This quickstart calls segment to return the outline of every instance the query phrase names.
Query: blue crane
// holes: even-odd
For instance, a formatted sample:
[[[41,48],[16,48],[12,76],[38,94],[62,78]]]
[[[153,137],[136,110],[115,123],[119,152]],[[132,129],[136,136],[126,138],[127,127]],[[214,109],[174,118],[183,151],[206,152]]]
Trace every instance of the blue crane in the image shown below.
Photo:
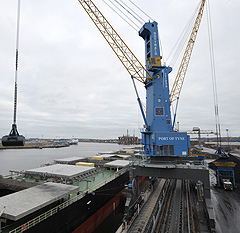
[[[171,112],[170,108],[171,104],[169,94],[169,80],[168,76],[172,69],[172,68],[162,64],[161,59],[161,54],[158,35],[158,26],[157,22],[148,22],[143,25],[138,34],[145,40],[145,50],[146,68],[153,79],[149,79],[145,82],[146,94],[146,117],[147,125],[145,129],[142,133],[143,137],[144,151],[146,155],[153,156],[189,156],[190,138],[187,133],[174,131],[171,116]]]
[[[145,42],[145,57],[146,63],[144,67],[104,16],[93,2],[92,0],[78,0],[86,12],[126,69],[132,78],[138,101],[145,125],[145,127],[142,133],[142,142],[144,146],[144,154],[147,156],[187,156],[191,155],[190,148],[190,136],[185,132],[178,132],[174,130],[175,115],[174,117],[174,121],[172,121],[170,107],[172,102],[179,98],[186,72],[190,59],[193,47],[202,17],[204,5],[206,0],[202,0],[198,15],[196,20],[182,60],[180,68],[171,93],[169,95],[169,80],[168,75],[173,69],[161,63],[161,53],[159,43],[158,30],[158,26],[157,22],[148,22],[143,25],[139,32],[139,36],[143,38]],[[146,90],[146,115],[143,109],[142,103],[139,97],[134,79],[144,83]]]

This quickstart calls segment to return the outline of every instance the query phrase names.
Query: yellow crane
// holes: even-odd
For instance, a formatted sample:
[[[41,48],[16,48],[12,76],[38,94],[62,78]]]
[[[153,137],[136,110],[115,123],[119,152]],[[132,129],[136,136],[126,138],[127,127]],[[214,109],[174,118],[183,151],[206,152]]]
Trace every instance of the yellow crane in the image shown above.
[[[132,78],[133,77],[142,83],[146,83],[147,80],[152,79],[150,74],[141,63],[118,34],[101,12],[94,3],[90,0],[78,0],[79,2],[108,43],[112,49],[126,69]],[[199,28],[203,14],[204,7],[206,0],[202,0],[197,17],[196,19],[186,48],[176,77],[170,93],[170,101],[171,103],[179,98],[191,56],[196,39]]]
[[[105,39],[119,59],[130,75],[132,77],[145,84],[147,80],[151,80],[152,78],[150,74],[141,63],[118,34],[97,7],[91,0],[78,0],[86,12]]]
[[[189,155],[190,137],[185,133],[174,132],[174,122],[172,125],[170,106],[172,101],[170,100],[168,75],[172,70],[172,68],[161,64],[161,55],[158,36],[157,22],[151,22],[145,23],[138,33],[145,40],[145,55],[147,68],[145,68],[114,29],[108,21],[93,2],[92,0],[78,0],[81,5],[119,59],[131,76],[136,94],[145,125],[145,129],[142,133],[144,148],[144,152],[147,156],[166,155]],[[182,64],[184,72],[180,72],[180,78],[175,79],[175,85],[181,82],[180,86],[182,87],[182,85],[193,47],[202,17],[203,9],[206,0],[203,0],[186,50]],[[136,79],[144,84],[145,84],[147,95],[146,114],[144,113],[143,106],[139,97],[134,80]],[[177,94],[178,98],[182,88],[177,89],[174,85],[174,89],[170,93],[174,93],[178,90]],[[165,138],[170,138],[174,141],[161,142]],[[176,139],[182,137],[182,142],[179,144]],[[175,122],[176,111],[175,110],[174,121]]]
[[[178,70],[177,75],[173,84],[172,89],[170,93],[170,101],[171,103],[178,99],[180,95],[184,81],[188,67],[193,49],[196,39],[200,25],[202,19],[203,13],[204,8],[206,0],[202,0],[197,17],[195,21],[194,26],[191,33],[189,40],[182,59],[180,66]]]

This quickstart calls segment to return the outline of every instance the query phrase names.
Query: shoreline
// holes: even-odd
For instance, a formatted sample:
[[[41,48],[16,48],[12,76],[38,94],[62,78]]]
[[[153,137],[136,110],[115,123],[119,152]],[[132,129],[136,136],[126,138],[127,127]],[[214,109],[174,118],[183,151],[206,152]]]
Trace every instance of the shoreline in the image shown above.
[[[69,144],[59,145],[55,145],[51,144],[47,145],[31,144],[28,145],[13,147],[14,146],[10,147],[5,147],[1,145],[0,146],[0,150],[16,149],[36,149],[51,148],[57,148],[68,147],[71,145]]]

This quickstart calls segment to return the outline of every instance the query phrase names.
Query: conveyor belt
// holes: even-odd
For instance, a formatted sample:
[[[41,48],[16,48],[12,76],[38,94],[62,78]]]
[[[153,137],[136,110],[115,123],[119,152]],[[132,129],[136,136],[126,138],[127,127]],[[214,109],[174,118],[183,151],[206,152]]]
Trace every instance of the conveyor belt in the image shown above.
[[[165,183],[165,179],[162,179],[159,183],[156,189],[152,194],[148,201],[144,206],[141,211],[138,217],[135,221],[131,227],[128,232],[134,233],[138,233],[145,232],[145,229],[151,217],[155,206],[157,202],[162,191],[162,189]]]

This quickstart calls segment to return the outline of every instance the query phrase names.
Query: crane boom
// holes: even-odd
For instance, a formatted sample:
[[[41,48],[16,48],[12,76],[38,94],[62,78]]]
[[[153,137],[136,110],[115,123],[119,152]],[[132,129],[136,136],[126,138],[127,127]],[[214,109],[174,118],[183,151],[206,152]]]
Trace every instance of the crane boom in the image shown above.
[[[110,46],[130,75],[132,77],[145,84],[147,80],[152,79],[151,75],[149,73],[141,63],[118,34],[107,20],[92,1],[90,0],[78,0],[95,25],[99,30]]]
[[[184,55],[181,62],[179,69],[170,93],[170,101],[171,103],[179,98],[184,81],[185,77],[188,67],[193,49],[196,39],[200,24],[202,19],[204,7],[206,0],[202,0],[197,17],[195,21],[194,26],[191,33],[188,43],[188,44],[185,50]]]

